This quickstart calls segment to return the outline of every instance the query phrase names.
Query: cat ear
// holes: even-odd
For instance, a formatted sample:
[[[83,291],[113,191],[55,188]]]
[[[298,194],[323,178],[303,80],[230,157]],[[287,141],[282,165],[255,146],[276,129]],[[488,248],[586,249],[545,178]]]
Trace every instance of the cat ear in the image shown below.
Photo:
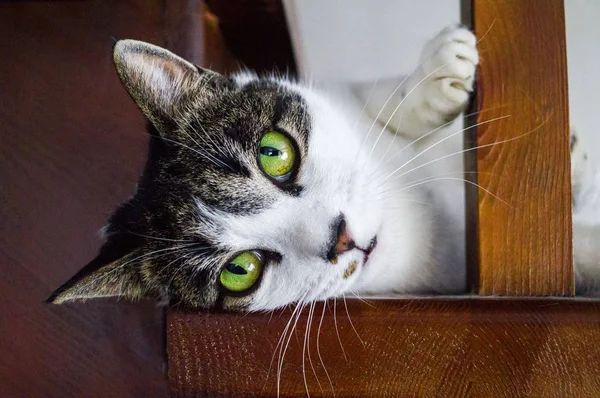
[[[221,76],[214,72],[199,68],[180,57],[162,48],[144,42],[133,40],[121,40],[116,42],[113,52],[113,58],[119,76],[131,96],[147,117],[159,127],[167,120],[171,118],[174,109],[183,97],[193,89],[200,86],[201,75],[207,74]]]
[[[93,260],[50,296],[46,301],[56,304],[60,304],[71,301],[105,297],[122,297],[132,300],[148,297],[156,297],[148,291],[148,286],[144,283],[138,259],[142,255],[139,249],[132,250],[119,241],[111,237],[101,249],[97,257]]]

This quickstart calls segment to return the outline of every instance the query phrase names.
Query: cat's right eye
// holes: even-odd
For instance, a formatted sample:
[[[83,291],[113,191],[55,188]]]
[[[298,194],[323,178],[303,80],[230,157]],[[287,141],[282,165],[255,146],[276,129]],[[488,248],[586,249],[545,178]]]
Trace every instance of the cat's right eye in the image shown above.
[[[258,162],[261,169],[269,176],[278,181],[284,181],[288,179],[292,172],[296,163],[296,153],[294,145],[291,140],[283,133],[276,131],[269,131],[261,139],[259,146]]]
[[[221,272],[219,279],[222,286],[226,289],[232,292],[242,292],[251,288],[257,281],[261,273],[263,261],[259,253],[252,251],[248,251],[240,254],[230,261]]]

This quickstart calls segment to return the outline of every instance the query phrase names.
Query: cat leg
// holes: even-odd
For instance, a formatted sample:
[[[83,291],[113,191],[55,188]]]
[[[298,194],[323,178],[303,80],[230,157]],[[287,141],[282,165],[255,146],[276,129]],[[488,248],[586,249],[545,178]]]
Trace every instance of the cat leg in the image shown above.
[[[600,172],[589,157],[586,145],[573,127],[571,133],[571,165],[573,208],[573,245],[576,280],[578,294],[587,295],[600,295]]]
[[[367,102],[366,108],[368,113],[391,131],[396,131],[410,138],[416,138],[454,119],[464,110],[473,89],[475,72],[479,60],[474,34],[464,27],[452,26],[443,30],[423,47],[419,66],[407,78],[390,79],[372,84],[357,85],[356,90],[363,101]]]

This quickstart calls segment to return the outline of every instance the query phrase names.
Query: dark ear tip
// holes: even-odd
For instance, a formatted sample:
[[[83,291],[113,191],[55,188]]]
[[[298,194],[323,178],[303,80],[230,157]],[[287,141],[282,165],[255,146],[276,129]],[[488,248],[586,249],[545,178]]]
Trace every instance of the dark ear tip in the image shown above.
[[[60,299],[61,294],[63,293],[64,289],[61,287],[52,293],[49,297],[44,300],[44,304],[62,304],[63,302],[64,301]]]

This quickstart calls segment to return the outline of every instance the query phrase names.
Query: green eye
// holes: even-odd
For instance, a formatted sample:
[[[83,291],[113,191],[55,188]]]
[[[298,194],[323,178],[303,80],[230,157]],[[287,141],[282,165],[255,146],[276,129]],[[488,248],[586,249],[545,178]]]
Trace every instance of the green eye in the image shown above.
[[[283,134],[275,131],[272,131],[265,134],[260,141],[259,154],[259,162],[265,173],[272,177],[279,177],[284,176],[292,171],[295,163],[295,151],[293,145],[287,137]]]
[[[234,258],[222,271],[220,275],[220,281],[223,287],[232,292],[242,292],[252,287],[257,280],[260,274],[262,266],[262,260],[253,252],[249,251],[241,254]]]

